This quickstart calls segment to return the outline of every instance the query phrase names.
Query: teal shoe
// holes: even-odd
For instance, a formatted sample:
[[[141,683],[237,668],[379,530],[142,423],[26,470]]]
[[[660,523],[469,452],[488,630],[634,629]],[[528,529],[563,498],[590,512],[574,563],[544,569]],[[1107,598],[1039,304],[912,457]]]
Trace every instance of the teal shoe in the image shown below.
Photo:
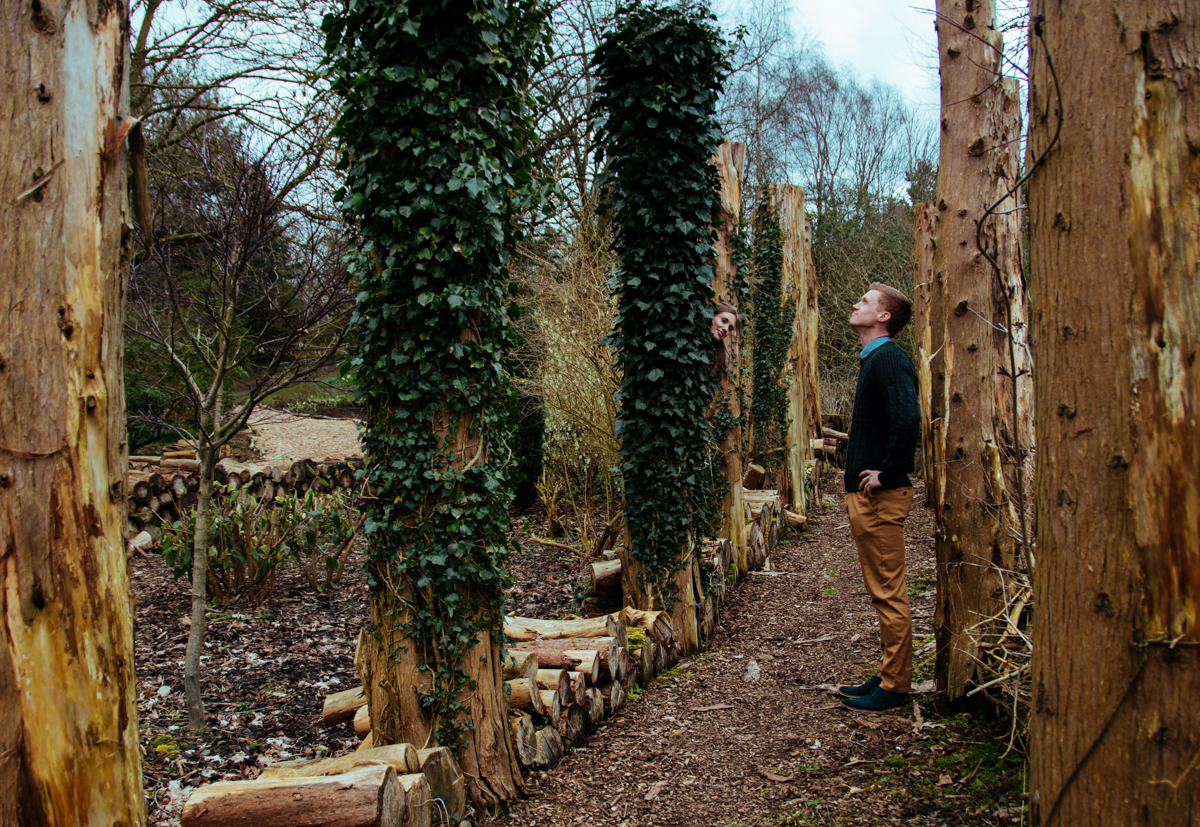
[[[838,688],[838,693],[845,697],[854,698],[858,698],[866,696],[872,693],[875,689],[881,685],[881,679],[878,675],[871,678],[861,685],[853,686],[842,686]]]
[[[896,708],[905,705],[909,700],[909,695],[905,693],[896,693],[886,690],[881,687],[876,687],[870,694],[863,697],[846,699],[842,701],[843,705],[851,709],[862,711],[878,712]]]

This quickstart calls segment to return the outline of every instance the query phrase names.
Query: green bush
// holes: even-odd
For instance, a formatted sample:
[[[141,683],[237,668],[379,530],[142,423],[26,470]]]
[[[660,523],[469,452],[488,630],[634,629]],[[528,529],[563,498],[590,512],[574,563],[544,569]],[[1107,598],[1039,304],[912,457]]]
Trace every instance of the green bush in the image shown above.
[[[322,593],[340,582],[344,562],[359,525],[359,517],[347,492],[293,494],[269,499],[248,495],[231,487],[214,484],[213,515],[208,544],[208,595],[225,603],[246,595],[257,596],[274,584],[279,567],[285,563],[297,566],[315,591]],[[176,577],[191,576],[196,512],[191,508],[183,519],[163,528],[160,540],[166,558]]]

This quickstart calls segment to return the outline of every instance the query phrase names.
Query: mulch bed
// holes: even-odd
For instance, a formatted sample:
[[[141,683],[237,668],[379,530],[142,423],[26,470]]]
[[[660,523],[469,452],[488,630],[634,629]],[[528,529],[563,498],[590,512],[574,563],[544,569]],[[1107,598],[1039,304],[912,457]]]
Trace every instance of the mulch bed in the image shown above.
[[[958,718],[937,720],[927,696],[919,696],[920,726],[912,708],[876,715],[851,714],[827,690],[833,683],[858,682],[873,672],[879,644],[875,616],[863,589],[853,544],[840,503],[816,510],[805,533],[792,536],[772,557],[776,574],[750,576],[737,586],[723,606],[721,623],[710,651],[684,661],[645,690],[553,770],[527,776],[528,798],[497,819],[477,813],[476,822],[499,825],[742,825],[857,824],[984,825],[1020,823],[1020,758],[996,759],[1009,733]],[[215,610],[207,635],[204,694],[212,725],[198,737],[188,735],[181,679],[190,601],[187,580],[175,581],[161,556],[133,557],[139,710],[149,824],[176,824],[189,787],[211,780],[254,777],[263,765],[288,758],[343,754],[359,745],[350,723],[325,729],[319,717],[325,694],[357,684],[352,649],[367,612],[367,594],[359,550],[349,559],[341,589],[315,596],[299,576],[285,570],[267,599]],[[553,617],[577,611],[583,563],[573,552],[529,542],[528,536],[545,536],[541,506],[513,518],[522,550],[511,557],[507,609],[522,615]],[[910,581],[918,647],[930,638],[933,610],[932,520],[919,495],[908,524]],[[917,679],[932,677],[932,653],[917,660]],[[758,666],[758,681],[743,680],[751,662]]]

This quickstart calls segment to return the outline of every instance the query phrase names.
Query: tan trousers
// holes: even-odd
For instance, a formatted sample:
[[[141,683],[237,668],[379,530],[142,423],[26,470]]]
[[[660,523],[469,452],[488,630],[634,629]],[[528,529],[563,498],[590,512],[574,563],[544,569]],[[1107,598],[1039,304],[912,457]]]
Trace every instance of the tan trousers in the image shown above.
[[[848,493],[845,498],[851,529],[857,545],[865,585],[878,615],[882,648],[880,671],[882,688],[896,693],[909,693],[911,689],[912,659],[912,624],[905,575],[905,555],[903,524],[912,506],[913,488],[877,489],[870,498],[861,493]]]

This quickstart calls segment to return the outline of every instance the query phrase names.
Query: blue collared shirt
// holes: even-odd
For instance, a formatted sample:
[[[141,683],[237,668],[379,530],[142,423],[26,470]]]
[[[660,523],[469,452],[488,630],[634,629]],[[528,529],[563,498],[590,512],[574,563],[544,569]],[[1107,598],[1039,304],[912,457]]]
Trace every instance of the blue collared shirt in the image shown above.
[[[891,337],[886,335],[873,340],[864,347],[860,354],[860,361],[866,358],[871,353],[886,342],[891,341]]]

